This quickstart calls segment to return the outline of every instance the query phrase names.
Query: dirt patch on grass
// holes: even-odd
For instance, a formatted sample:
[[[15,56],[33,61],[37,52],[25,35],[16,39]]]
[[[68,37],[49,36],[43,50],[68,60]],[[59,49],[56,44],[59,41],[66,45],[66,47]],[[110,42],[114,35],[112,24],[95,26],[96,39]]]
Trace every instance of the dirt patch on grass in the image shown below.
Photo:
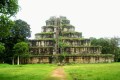
[[[61,67],[59,67],[53,71],[51,77],[56,78],[58,79],[56,80],[67,80],[66,77],[66,75],[63,68]]]

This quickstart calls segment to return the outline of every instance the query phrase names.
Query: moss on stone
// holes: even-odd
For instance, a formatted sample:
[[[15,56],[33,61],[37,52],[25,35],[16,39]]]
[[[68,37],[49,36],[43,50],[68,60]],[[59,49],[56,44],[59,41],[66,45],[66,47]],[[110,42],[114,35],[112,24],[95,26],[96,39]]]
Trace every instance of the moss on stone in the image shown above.
[[[54,34],[54,32],[44,32],[40,33],[36,33],[35,35],[47,35]]]

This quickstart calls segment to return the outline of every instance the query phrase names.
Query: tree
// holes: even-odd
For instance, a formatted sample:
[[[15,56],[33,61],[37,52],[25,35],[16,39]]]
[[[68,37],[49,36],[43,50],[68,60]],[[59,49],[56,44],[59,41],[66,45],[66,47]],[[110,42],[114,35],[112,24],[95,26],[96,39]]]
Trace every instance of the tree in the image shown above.
[[[9,41],[10,40],[6,41],[10,36],[11,35],[11,31],[10,31],[12,27],[14,24],[14,22],[5,15],[1,15],[0,18],[0,42],[4,43],[4,45],[6,49],[5,48],[5,52],[4,55],[3,53],[4,57],[1,58],[4,58],[4,61],[6,61],[6,59],[10,59],[8,58],[5,59],[5,57],[6,57],[10,54],[7,54],[6,52],[11,53],[6,50],[8,50],[8,46],[12,46],[10,45],[7,46],[6,42],[7,44]],[[11,50],[10,48],[9,50]]]
[[[6,59],[10,59],[7,57],[10,57],[12,52],[13,47],[14,43],[13,45],[14,42],[12,37],[11,39],[11,28],[13,27],[14,23],[15,22],[10,19],[11,16],[15,16],[15,15],[19,10],[18,0],[0,0],[0,42],[4,43],[5,45],[5,50],[6,48],[5,53],[7,55],[4,55],[8,58]]]
[[[120,47],[119,49],[118,44],[119,38],[115,37],[113,39],[112,37],[110,41],[111,45],[110,43],[111,52],[115,55],[115,61],[119,61],[120,59]]]
[[[18,43],[16,42],[26,41],[28,37],[29,38],[31,35],[31,33],[29,24],[26,24],[28,23],[24,21],[19,19],[20,20],[16,20],[15,23],[16,24],[12,27],[11,31],[12,35],[11,35],[13,39],[14,37],[14,42]]]
[[[98,46],[102,46],[102,52],[101,50],[102,54],[110,54],[111,53],[110,44],[110,39],[106,38],[102,38],[96,39],[97,38],[92,38],[91,41],[91,45]]]
[[[100,45],[98,46],[102,46],[102,54],[111,54],[115,55],[114,60],[116,61],[120,61],[120,47],[119,49],[118,44],[119,38],[117,38],[115,37],[110,39],[106,38],[102,38],[98,39],[94,38],[91,38],[91,44],[96,46]]]
[[[19,10],[18,0],[0,0],[0,12],[1,14],[5,14],[9,16],[12,16],[16,14]]]
[[[62,41],[62,37],[60,36],[59,35],[59,40],[58,45],[60,49],[60,55],[58,56],[58,60],[60,64],[65,60],[66,55],[67,53],[63,50],[67,47],[70,46],[70,45]]]
[[[6,57],[9,57],[10,60],[8,61],[10,62],[12,58],[12,63],[15,63],[13,62],[14,60],[14,55],[13,48],[16,43],[23,42],[27,42],[29,37],[31,36],[30,27],[27,23],[27,22],[24,21],[19,19],[19,20],[14,21],[14,25],[11,27],[9,31],[10,31],[8,36],[2,40],[5,44],[6,50],[6,55],[7,53]]]
[[[0,40],[3,38],[7,38],[10,33],[11,25],[12,27],[14,22],[11,20],[9,18],[17,13],[19,9],[18,0],[0,0],[0,31],[1,29],[0,34]]]
[[[14,23],[13,21],[9,19],[9,18],[17,13],[19,9],[18,0],[0,0],[0,31],[1,29],[0,34],[0,42],[2,39],[6,39],[10,33],[10,30]]]
[[[20,56],[25,54],[28,53],[29,48],[27,43],[25,42],[20,42],[16,44],[15,43],[14,48],[15,52],[17,56],[17,65],[19,65],[19,58]]]
[[[4,64],[4,57],[3,59],[4,55],[5,48],[3,43],[0,43],[0,56],[3,61]]]
[[[10,36],[11,33],[10,32],[11,29],[14,24],[15,23],[6,16],[7,15],[4,15],[0,16],[0,40],[2,43],[3,39],[5,39],[9,36]]]

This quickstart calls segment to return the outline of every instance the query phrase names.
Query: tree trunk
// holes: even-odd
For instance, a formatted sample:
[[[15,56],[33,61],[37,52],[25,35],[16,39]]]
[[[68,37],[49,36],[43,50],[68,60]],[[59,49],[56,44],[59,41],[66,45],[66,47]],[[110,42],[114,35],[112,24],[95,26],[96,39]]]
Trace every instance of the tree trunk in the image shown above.
[[[19,57],[18,55],[17,61],[17,65],[19,65]]]
[[[59,53],[63,54],[63,48],[59,48],[61,49],[61,52]]]
[[[1,59],[3,64],[4,64],[4,58]]]
[[[14,56],[12,59],[12,65],[14,65]]]

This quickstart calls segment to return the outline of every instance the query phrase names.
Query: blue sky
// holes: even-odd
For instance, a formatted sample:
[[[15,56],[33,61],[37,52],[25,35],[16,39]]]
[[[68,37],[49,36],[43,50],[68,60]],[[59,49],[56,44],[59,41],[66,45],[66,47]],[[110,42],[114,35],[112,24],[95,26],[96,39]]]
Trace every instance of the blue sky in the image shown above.
[[[45,21],[51,17],[49,16],[65,16],[72,22],[70,23],[76,27],[76,31],[84,33],[83,34],[83,36],[87,38],[92,37],[100,38],[101,37],[112,37],[117,36],[115,37],[120,37],[120,0],[19,0],[19,4],[21,8],[17,15],[16,14],[16,19],[21,19],[25,21],[29,24],[31,28],[32,34],[31,38],[34,38],[34,34],[37,33],[41,32],[41,27],[45,25]]]

